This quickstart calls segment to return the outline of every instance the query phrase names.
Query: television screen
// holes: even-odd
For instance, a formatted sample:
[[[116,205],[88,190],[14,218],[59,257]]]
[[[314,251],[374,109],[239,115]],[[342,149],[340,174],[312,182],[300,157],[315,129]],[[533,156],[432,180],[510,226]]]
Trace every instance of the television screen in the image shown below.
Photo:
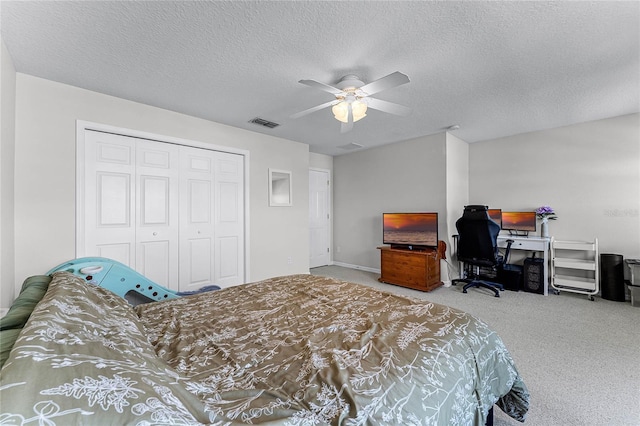
[[[534,211],[530,212],[506,212],[502,211],[502,230],[519,231],[528,231],[532,232],[536,231],[536,214]]]
[[[416,246],[437,247],[438,243],[438,214],[434,212],[430,213],[383,213],[383,243],[395,246]]]
[[[501,209],[488,209],[487,211],[491,219],[499,225],[501,226],[502,222],[502,213]]]

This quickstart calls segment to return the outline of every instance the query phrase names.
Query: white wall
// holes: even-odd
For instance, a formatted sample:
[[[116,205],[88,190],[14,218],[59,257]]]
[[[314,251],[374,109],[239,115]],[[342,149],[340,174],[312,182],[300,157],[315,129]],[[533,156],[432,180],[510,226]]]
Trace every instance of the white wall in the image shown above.
[[[449,281],[460,277],[459,263],[455,257],[455,243],[453,235],[457,235],[457,230],[455,224],[462,214],[464,206],[469,204],[469,147],[468,143],[447,132],[446,137],[447,142],[446,147],[446,215],[442,220],[446,221],[447,234],[439,238],[447,242],[447,259],[441,262],[441,280],[447,285]]]
[[[601,253],[621,254],[626,258],[640,258],[640,113],[512,136],[470,145],[470,203],[516,211],[533,210],[542,205],[549,205],[557,211],[558,220],[550,222],[550,234],[559,239],[582,240],[599,239]]]
[[[329,170],[333,170],[333,157],[328,155],[313,153],[309,153],[309,165],[311,168],[315,168]]]
[[[382,212],[430,212],[434,211],[439,213],[439,239],[447,234],[446,223],[441,217],[446,217],[446,172],[445,161],[446,139],[445,134],[439,134],[341,155],[334,158],[334,263],[359,267],[366,270],[380,270],[380,255],[377,247],[382,245]]]
[[[381,244],[381,213],[385,211],[439,211],[439,238],[448,242],[450,259],[452,249],[450,236],[456,233],[455,222],[462,214],[464,204],[483,204],[509,211],[530,211],[542,205],[550,205],[557,211],[559,219],[550,223],[550,233],[560,239],[588,240],[595,237],[599,238],[601,252],[621,254],[626,258],[640,258],[640,113],[470,144],[450,134],[431,136],[334,157],[334,258],[336,263],[375,271],[379,269],[379,255],[375,247]]]
[[[452,236],[458,233],[455,225],[456,221],[460,218],[463,212],[463,206],[468,205],[469,195],[469,144],[447,132],[446,137],[447,142],[446,149],[446,194],[447,216],[442,220],[446,220],[447,234],[439,237],[443,240],[447,242],[447,255],[449,262],[454,254],[454,244]]]
[[[42,273],[59,264],[75,257],[75,175],[76,119],[162,135],[248,150],[250,154],[250,277],[253,281],[276,275],[308,272],[308,182],[309,154],[307,145],[227,126],[153,107],[18,73],[17,78],[16,114],[15,239],[15,273],[18,286],[28,276]],[[268,207],[268,171],[269,167],[293,171],[293,207]],[[289,256],[293,259],[292,265],[286,264]]]
[[[15,149],[15,112],[16,74],[12,59],[1,38],[0,39],[0,284],[0,308],[8,308],[15,297],[14,248],[14,159]]]

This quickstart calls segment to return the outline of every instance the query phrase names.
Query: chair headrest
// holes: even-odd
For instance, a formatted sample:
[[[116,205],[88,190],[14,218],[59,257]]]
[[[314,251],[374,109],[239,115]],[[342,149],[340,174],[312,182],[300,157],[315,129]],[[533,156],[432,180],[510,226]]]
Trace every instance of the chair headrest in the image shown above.
[[[464,207],[464,211],[486,211],[488,210],[488,206],[482,205],[469,205]]]

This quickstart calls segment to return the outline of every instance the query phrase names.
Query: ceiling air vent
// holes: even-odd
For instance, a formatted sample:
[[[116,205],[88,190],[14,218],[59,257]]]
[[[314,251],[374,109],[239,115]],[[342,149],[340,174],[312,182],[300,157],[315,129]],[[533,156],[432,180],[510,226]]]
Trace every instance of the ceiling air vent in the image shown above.
[[[270,128],[274,128],[280,125],[279,124],[274,122],[270,121],[257,117],[253,119],[248,122],[252,123],[266,127]]]
[[[350,144],[338,146],[338,148],[340,148],[346,150],[351,150],[363,148],[363,145],[356,143],[350,143]]]

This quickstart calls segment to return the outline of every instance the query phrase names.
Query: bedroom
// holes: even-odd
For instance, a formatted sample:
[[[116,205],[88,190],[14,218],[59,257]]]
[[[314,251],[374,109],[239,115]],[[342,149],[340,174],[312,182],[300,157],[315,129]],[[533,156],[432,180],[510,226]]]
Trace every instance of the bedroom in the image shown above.
[[[277,275],[308,272],[308,168],[315,167],[332,169],[334,178],[332,261],[374,270],[379,268],[376,247],[380,242],[379,213],[386,209],[432,209],[446,215],[439,234],[451,235],[452,225],[465,203],[484,202],[504,208],[527,209],[548,203],[558,211],[560,219],[551,225],[553,235],[576,239],[600,237],[603,252],[619,252],[627,258],[640,258],[639,219],[639,118],[637,108],[616,110],[600,119],[500,138],[467,145],[463,138],[441,132],[392,145],[331,157],[311,152],[306,144],[219,124],[215,122],[33,76],[17,71],[3,42],[2,59],[2,246],[1,258],[2,306],[6,308],[25,277],[40,273],[75,256],[75,120],[81,120],[242,149],[251,151],[250,202],[250,277],[252,281]],[[266,175],[269,168],[292,170],[294,205],[290,208],[268,208]],[[416,190],[428,200],[389,190],[381,201],[376,191],[383,177],[391,189],[409,179],[425,183]],[[430,167],[406,169],[409,159]],[[469,158],[469,171],[461,170],[467,149]],[[291,85],[301,78],[315,78],[295,72]],[[354,219],[363,224],[364,229],[350,229]],[[355,180],[368,182],[365,187],[355,187]],[[364,204],[354,194],[368,195]],[[628,95],[637,101],[637,77],[636,92]],[[453,157],[450,150],[463,150]],[[633,58],[637,70],[637,51]],[[358,169],[358,179],[351,179]],[[460,179],[466,172],[469,179]],[[614,91],[614,96],[625,97]]]

